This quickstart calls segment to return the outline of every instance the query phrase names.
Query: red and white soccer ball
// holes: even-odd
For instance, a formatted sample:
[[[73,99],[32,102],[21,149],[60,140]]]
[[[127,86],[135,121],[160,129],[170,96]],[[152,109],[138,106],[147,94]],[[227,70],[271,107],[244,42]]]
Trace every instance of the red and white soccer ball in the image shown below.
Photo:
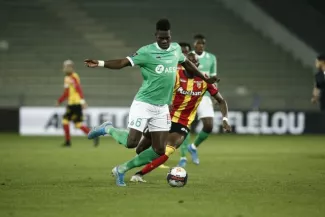
[[[188,177],[187,173],[185,169],[181,167],[175,167],[171,169],[167,175],[167,180],[168,184],[172,187],[182,187],[186,185]]]

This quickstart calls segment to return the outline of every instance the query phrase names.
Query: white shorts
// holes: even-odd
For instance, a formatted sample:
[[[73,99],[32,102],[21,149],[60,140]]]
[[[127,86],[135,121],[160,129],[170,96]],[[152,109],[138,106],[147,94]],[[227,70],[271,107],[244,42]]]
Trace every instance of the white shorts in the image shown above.
[[[130,128],[143,132],[147,125],[150,132],[165,131],[169,131],[171,126],[171,122],[169,110],[168,105],[161,105],[163,106],[154,105],[139,101],[134,100],[131,106],[129,114],[128,128]]]
[[[214,110],[212,101],[210,96],[203,96],[202,100],[199,105],[197,111],[198,119],[209,117],[214,117]]]

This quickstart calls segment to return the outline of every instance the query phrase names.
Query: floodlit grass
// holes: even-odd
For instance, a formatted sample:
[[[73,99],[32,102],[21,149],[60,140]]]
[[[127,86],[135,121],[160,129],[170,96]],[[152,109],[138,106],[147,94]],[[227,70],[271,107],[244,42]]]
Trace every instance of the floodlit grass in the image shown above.
[[[109,175],[112,167],[129,159],[135,155],[134,150],[128,150],[117,144],[110,138],[102,138],[100,147],[94,148],[91,142],[81,137],[73,138],[73,148],[60,148],[63,139],[59,137],[20,137],[16,135],[0,134],[0,216],[43,217],[51,216],[74,217],[99,217],[103,216],[122,217],[128,216],[137,217],[160,217],[164,216],[211,217],[217,216],[226,217],[325,217],[325,137],[303,136],[237,136],[233,135],[219,136],[211,136],[199,149],[201,165],[197,166],[189,163],[186,169],[189,175],[188,185],[183,188],[170,188],[166,181],[167,170],[159,169],[145,177],[149,183],[137,184],[127,182],[128,186],[124,188],[116,187],[113,178]],[[177,164],[179,154],[175,153],[173,157],[167,164],[172,167]],[[128,172],[128,179],[136,170]]]

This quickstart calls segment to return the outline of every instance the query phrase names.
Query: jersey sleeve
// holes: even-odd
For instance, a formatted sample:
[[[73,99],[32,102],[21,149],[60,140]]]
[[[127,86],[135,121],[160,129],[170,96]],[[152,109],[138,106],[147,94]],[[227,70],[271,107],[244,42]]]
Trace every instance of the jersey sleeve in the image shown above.
[[[137,52],[130,56],[127,56],[127,58],[131,64],[132,66],[139,65],[137,66],[142,66],[143,64],[147,62],[148,55],[146,46],[142,47],[141,47]]]
[[[207,90],[210,94],[212,96],[216,95],[219,91],[218,90],[218,89],[215,84],[207,84]]]
[[[217,74],[217,60],[215,56],[213,56],[213,58],[210,70],[210,76],[213,76]]]
[[[179,65],[180,64],[185,62],[186,58],[184,54],[183,54],[180,46],[178,44],[178,49],[177,50],[179,59],[178,60]]]
[[[59,97],[58,102],[60,104],[64,101],[69,97],[69,88],[70,80],[68,76],[65,76],[64,81],[64,90],[61,96]]]

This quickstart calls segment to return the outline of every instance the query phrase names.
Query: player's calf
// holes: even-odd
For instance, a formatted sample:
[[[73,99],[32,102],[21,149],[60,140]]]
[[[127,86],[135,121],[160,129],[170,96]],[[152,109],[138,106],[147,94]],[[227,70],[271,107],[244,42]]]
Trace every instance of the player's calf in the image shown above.
[[[65,140],[64,144],[61,146],[66,147],[71,147],[71,140],[70,131],[69,120],[65,119],[63,119],[62,123],[64,132]]]

